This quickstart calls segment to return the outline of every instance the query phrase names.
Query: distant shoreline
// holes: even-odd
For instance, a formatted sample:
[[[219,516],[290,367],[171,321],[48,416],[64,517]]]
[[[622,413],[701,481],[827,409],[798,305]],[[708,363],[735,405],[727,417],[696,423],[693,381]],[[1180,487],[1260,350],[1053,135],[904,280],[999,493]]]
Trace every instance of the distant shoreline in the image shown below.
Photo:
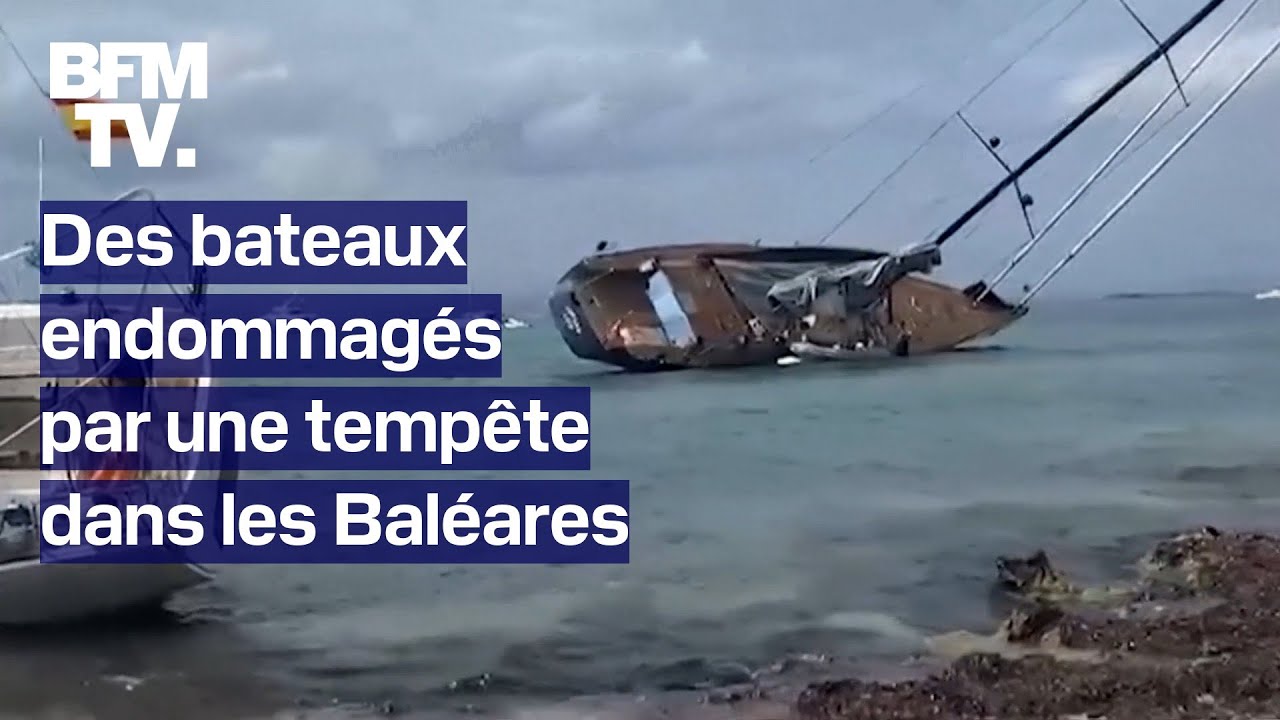
[[[1103,300],[1132,300],[1155,299],[1198,298],[1252,297],[1254,291],[1229,291],[1222,290],[1218,291],[1159,292],[1133,292],[1113,293],[1102,296]]]

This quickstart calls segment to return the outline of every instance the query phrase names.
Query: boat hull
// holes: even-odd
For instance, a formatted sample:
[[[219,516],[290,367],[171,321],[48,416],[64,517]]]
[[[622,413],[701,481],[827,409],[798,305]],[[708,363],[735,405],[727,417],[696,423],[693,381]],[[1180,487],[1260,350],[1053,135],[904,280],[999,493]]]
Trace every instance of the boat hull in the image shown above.
[[[20,545],[13,559],[0,563],[0,626],[34,626],[70,623],[161,607],[172,595],[213,580],[213,573],[198,564],[183,562],[183,557],[173,557],[174,562],[152,564],[134,563],[41,563],[38,558],[38,539],[32,550]],[[63,479],[40,470],[37,462],[34,467],[20,467],[0,469],[0,507],[23,506],[30,508],[38,529],[41,479]],[[174,478],[172,482],[215,477],[230,484],[239,478],[233,454],[224,454],[217,468],[191,469],[183,479]],[[17,428],[28,418],[40,418],[38,401],[31,410],[22,404],[28,402],[24,392],[9,392],[7,414],[0,419]],[[150,383],[155,386],[188,387],[202,396],[213,382],[207,378],[153,378]],[[16,437],[3,449],[26,449],[21,437]],[[39,438],[39,425],[37,421],[25,434]],[[204,398],[197,396],[197,407],[203,407]]]
[[[211,579],[213,574],[199,566],[190,564],[43,564],[37,559],[0,564],[0,625],[11,626],[42,625],[73,622],[159,607],[173,594],[199,585]]]
[[[812,269],[877,258],[873,251],[833,248],[761,248],[739,245],[661,246],[586,259],[567,272],[548,301],[552,319],[566,345],[575,356],[635,372],[774,364],[790,354],[793,343],[802,339],[793,323],[768,307],[764,292],[769,282]],[[990,293],[977,302],[974,288],[958,289],[917,275],[907,275],[889,285],[872,320],[893,338],[868,349],[900,356],[944,352],[999,332],[1020,317],[1019,311]],[[859,344],[853,336],[841,337],[838,330],[832,344],[850,348]],[[665,297],[655,297],[652,278],[660,269]]]
[[[40,378],[0,378],[0,438],[14,437],[0,451],[0,468],[17,468],[38,466],[39,450],[39,424],[28,426],[31,419],[40,415],[41,411],[38,395]]]
[[[40,377],[40,351],[34,339],[40,337],[40,305],[28,303],[0,304],[0,439],[11,438],[0,450],[0,468],[27,467],[38,467],[39,434],[38,425],[31,425],[29,421],[40,416],[39,392],[46,381]]]

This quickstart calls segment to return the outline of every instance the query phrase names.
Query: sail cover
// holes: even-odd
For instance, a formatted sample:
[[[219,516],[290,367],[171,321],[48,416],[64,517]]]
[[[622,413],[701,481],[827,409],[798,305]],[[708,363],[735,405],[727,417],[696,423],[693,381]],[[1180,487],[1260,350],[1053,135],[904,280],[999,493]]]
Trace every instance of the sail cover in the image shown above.
[[[831,262],[802,262],[766,261],[731,258],[715,258],[712,262],[728,284],[736,298],[756,317],[767,324],[780,328],[785,324],[784,319],[776,316],[777,310],[769,296],[770,289],[780,282],[807,273],[833,267]]]
[[[941,262],[940,249],[936,244],[927,243],[909,247],[898,253],[842,265],[819,267],[776,282],[767,291],[768,300],[775,309],[794,315],[816,314],[825,316],[858,314],[875,306],[883,297],[889,287],[904,276],[914,272],[928,273]]]

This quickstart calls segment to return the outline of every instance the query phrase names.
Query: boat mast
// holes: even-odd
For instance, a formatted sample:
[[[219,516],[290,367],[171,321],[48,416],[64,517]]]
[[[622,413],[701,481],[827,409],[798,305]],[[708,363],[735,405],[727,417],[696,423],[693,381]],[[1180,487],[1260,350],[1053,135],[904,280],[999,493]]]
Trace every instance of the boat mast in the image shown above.
[[[40,267],[40,256],[42,245],[43,228],[42,205],[45,192],[45,149],[43,135],[38,136],[37,153],[37,196],[36,221],[37,225],[33,252],[27,254],[36,258],[35,266],[38,271]],[[38,286],[37,295],[41,292]]]
[[[37,155],[37,208],[36,217],[37,227],[36,238],[40,237],[41,228],[40,207],[44,192],[44,155],[43,136],[38,138]],[[27,244],[0,254],[0,263],[32,253],[31,249]]]
[[[1028,53],[1037,47],[1082,9],[1088,0],[1079,0],[1069,11],[1061,16],[1049,27],[1024,48],[1024,51],[1017,56],[969,97],[959,109],[936,126],[931,133],[874,186],[837,222],[817,241],[817,245],[823,245],[896,177],[950,125],[953,118],[961,115],[981,95],[1011,70]],[[896,101],[853,130],[840,142],[851,137],[869,122],[873,122],[893,108]],[[834,145],[811,159],[810,163],[835,147]],[[917,91],[913,90],[899,99],[905,99]],[[1031,14],[1039,11],[1043,5]],[[924,87],[922,83],[917,89]]]
[[[37,219],[41,211],[41,204],[43,200],[44,190],[44,147],[43,136],[38,137],[38,172]]]
[[[1079,186],[1038,232],[1034,233],[1032,238],[1022,245],[975,298],[974,302],[979,302],[996,288],[1030,253],[1097,181],[1109,170],[1122,154],[1176,94],[1182,94],[1182,83],[1177,82],[1130,131],[1126,137],[1115,147],[1104,161]],[[1189,78],[1197,73],[1200,68],[1257,5],[1261,0],[1251,0],[1195,60],[1189,67],[1183,78]]]
[[[1186,133],[1088,233],[1032,287],[1027,292],[1017,306],[1024,309],[1031,299],[1038,293],[1102,231],[1172,160],[1273,56],[1280,50],[1280,35],[1277,35],[1266,51],[1241,75],[1218,101]]]
[[[938,234],[934,243],[940,246],[958,232],[1002,193],[1073,133],[1085,122],[1130,84],[1153,63],[1166,56],[1169,50],[1220,6],[1226,0],[1210,0],[1202,8],[1147,55],[1032,154],[994,186],[972,206]]]

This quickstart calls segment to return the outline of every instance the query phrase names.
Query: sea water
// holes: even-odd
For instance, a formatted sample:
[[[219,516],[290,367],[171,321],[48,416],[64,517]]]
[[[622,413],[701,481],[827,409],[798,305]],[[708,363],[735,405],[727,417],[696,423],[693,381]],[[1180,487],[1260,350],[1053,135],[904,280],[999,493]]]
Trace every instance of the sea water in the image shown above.
[[[926,635],[957,629],[990,632],[997,613],[988,592],[995,555],[1046,549],[1066,570],[1087,581],[1121,573],[1155,535],[1200,523],[1280,529],[1280,418],[1280,318],[1275,304],[1244,297],[1046,302],[984,349],[938,357],[883,361],[856,367],[837,363],[629,376],[575,360],[545,325],[504,337],[504,384],[589,384],[593,389],[593,477],[632,480],[632,564],[620,567],[227,567],[215,584],[183,595],[172,604],[179,615],[37,633],[7,633],[0,644],[0,716],[92,707],[99,717],[259,718],[285,712],[324,717],[396,709],[412,717],[576,717],[603,703],[610,717],[636,717],[634,698],[658,698],[733,683],[780,659],[826,655],[883,668],[922,648]]]

